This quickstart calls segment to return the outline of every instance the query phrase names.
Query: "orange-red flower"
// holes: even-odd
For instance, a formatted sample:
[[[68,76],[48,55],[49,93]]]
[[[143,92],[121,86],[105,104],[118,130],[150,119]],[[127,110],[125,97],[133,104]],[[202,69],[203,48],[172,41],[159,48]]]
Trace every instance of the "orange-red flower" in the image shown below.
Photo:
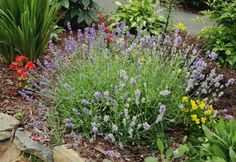
[[[35,64],[31,62],[27,62],[27,64],[25,66],[25,70],[30,70],[31,71],[35,68]]]
[[[17,55],[15,58],[16,62],[19,63],[23,63],[21,62],[25,61],[29,59],[24,55]]]

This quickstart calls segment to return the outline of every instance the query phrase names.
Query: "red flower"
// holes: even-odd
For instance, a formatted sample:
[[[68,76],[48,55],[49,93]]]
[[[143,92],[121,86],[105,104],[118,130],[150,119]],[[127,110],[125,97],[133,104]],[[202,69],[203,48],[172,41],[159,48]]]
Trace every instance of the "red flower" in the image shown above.
[[[105,33],[110,33],[111,31],[106,27],[104,30]]]
[[[20,74],[22,78],[27,79],[27,75],[23,70]]]
[[[108,37],[107,35],[107,44],[113,43],[112,42],[112,35],[110,33]]]
[[[18,71],[14,71],[16,72],[13,72],[13,76],[16,77],[18,77],[20,75]]]
[[[21,63],[26,60],[28,60],[28,58],[24,55],[17,55],[15,58],[16,62]]]
[[[30,70],[31,71],[35,68],[35,64],[31,62],[27,62],[27,64],[25,66],[25,70]]]
[[[13,70],[14,69],[14,65],[12,64],[10,64],[9,67],[10,70]]]

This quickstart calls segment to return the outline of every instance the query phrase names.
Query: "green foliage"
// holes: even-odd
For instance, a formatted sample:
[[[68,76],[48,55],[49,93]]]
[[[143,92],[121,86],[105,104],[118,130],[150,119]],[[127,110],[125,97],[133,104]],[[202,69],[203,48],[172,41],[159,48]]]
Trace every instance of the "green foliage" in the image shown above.
[[[157,146],[160,153],[160,158],[162,162],[172,162],[179,158],[183,157],[188,151],[189,153],[189,149],[186,145],[182,145],[177,149],[175,151],[171,148],[166,149],[166,152],[164,149],[164,145],[162,141],[160,140],[162,139],[157,139]],[[145,162],[158,162],[158,159],[154,157],[146,157],[145,160]]]
[[[203,125],[203,132],[204,130],[206,140],[205,141],[200,148],[200,155],[202,155],[202,157],[207,157],[207,161],[211,162],[215,161],[230,162],[235,162],[236,160],[236,152],[235,154],[236,148],[236,121],[232,120],[228,121],[220,120],[219,122],[214,125],[213,126],[213,130],[211,131],[210,129]]]
[[[210,9],[202,13],[206,16],[205,17],[209,18],[216,23],[216,26],[211,27],[207,27],[201,32],[200,37],[201,38],[202,38],[205,50],[211,50],[219,54],[219,59],[220,63],[227,66],[231,68],[235,68],[236,66],[236,12],[236,1],[234,0],[228,0],[226,1],[221,0],[217,1],[212,1],[214,2],[209,1],[209,2]]]
[[[147,29],[151,34],[155,34],[156,35],[162,33],[160,32],[164,32],[166,21],[164,17],[160,15],[160,11],[161,11],[160,7],[158,7],[159,3],[155,6],[153,0],[129,0],[127,4],[123,4],[119,2],[115,2],[119,7],[117,12],[112,15],[112,19],[116,22],[113,25],[119,24],[117,23],[123,21],[128,25],[129,29]]]
[[[42,54],[44,49],[47,44],[51,34],[54,32],[55,21],[61,4],[55,1],[50,5],[49,0],[10,0],[4,1],[6,0],[0,0],[0,56],[1,54],[7,63],[11,62],[14,58],[16,53],[24,54],[30,59],[38,58]]]
[[[94,0],[59,0],[62,1],[63,5],[62,11],[66,11],[65,20],[64,20],[67,24],[67,22],[71,22],[72,25],[77,25],[82,24],[91,25],[93,21],[97,19],[97,14],[99,7],[96,1]]]

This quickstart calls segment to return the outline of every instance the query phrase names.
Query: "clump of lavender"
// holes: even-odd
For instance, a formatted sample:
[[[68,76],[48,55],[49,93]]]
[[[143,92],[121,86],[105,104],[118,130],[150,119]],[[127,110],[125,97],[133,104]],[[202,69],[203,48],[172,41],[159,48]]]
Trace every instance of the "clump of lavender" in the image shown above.
[[[210,73],[206,73],[208,66],[206,62],[198,56],[197,46],[186,47],[182,46],[184,40],[177,33],[173,37],[167,34],[165,37],[147,35],[144,31],[138,30],[138,35],[134,36],[125,30],[125,24],[121,24],[107,33],[104,24],[100,24],[97,31],[92,27],[86,28],[83,32],[78,29],[77,38],[72,37],[73,33],[70,29],[70,36],[64,41],[65,45],[64,50],[58,48],[50,42],[49,47],[52,53],[51,57],[47,56],[42,62],[38,61],[37,66],[40,71],[37,81],[33,80],[28,80],[32,87],[28,90],[19,92],[30,102],[34,102],[39,105],[38,110],[44,118],[48,109],[52,108],[50,112],[56,112],[56,116],[65,127],[65,131],[83,132],[81,134],[94,140],[97,135],[102,136],[111,142],[118,143],[122,143],[122,146],[130,144],[137,145],[142,145],[139,139],[145,139],[144,144],[152,146],[154,140],[164,133],[167,126],[172,126],[175,130],[175,122],[180,124],[183,120],[179,109],[180,102],[183,96],[188,94],[192,96],[203,97],[211,97],[216,99],[223,95],[223,89],[230,86],[234,83],[234,79],[224,82],[223,76],[216,73],[216,70],[212,69]],[[42,102],[40,106],[32,94],[40,96]],[[113,38],[107,49],[107,36]],[[106,154],[114,158],[115,152],[110,151]],[[217,57],[211,54],[211,58]],[[180,68],[181,73],[177,74]]]

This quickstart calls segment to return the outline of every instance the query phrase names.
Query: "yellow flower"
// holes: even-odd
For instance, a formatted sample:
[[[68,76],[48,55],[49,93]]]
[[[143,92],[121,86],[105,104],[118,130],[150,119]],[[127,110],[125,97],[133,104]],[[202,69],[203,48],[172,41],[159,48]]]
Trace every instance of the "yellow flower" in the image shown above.
[[[144,57],[140,57],[140,62],[145,62],[145,58]]]
[[[206,111],[205,110],[205,115],[209,116],[210,115],[214,112],[212,111],[214,110],[210,109]]]
[[[202,109],[204,109],[206,105],[204,102],[200,102],[199,104],[199,108]]]
[[[186,29],[185,25],[181,22],[179,22],[178,25],[178,29],[182,31],[185,31]]]
[[[194,121],[199,118],[196,116],[198,115],[195,114],[191,115],[192,121]]]
[[[188,102],[189,98],[188,96],[184,96],[182,99],[183,104],[184,103]]]
[[[192,106],[191,110],[193,111],[198,109],[198,107],[195,100],[191,100],[191,106]]]
[[[202,117],[201,120],[201,121],[204,125],[206,122],[206,117]]]
[[[200,119],[196,119],[195,122],[196,124],[200,124]]]

